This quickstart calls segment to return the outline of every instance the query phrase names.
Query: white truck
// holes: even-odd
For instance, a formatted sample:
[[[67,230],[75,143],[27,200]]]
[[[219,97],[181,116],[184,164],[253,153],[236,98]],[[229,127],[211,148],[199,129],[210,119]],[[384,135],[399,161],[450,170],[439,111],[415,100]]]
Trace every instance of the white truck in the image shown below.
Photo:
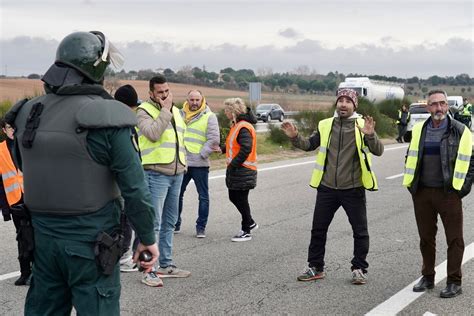
[[[403,99],[404,95],[404,85],[398,83],[383,81],[369,79],[368,77],[347,77],[344,82],[340,82],[338,89],[349,88],[357,91],[360,96],[365,98],[374,103],[377,103],[389,99]]]

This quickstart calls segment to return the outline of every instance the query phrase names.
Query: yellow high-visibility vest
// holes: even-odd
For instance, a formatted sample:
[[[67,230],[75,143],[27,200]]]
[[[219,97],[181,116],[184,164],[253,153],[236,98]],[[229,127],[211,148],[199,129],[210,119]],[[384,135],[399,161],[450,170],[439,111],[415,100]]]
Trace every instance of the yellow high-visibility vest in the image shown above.
[[[317,188],[321,181],[324,173],[327,151],[329,147],[331,130],[334,118],[329,118],[319,122],[318,129],[320,136],[320,145],[317,152],[315,164],[312,175],[310,186]],[[371,154],[363,139],[363,135],[355,125],[355,133],[356,145],[362,174],[361,179],[363,185],[365,189],[372,191],[378,190],[377,180],[375,174],[372,170]],[[354,124],[363,127],[365,122],[363,119],[356,119]]]
[[[396,124],[400,124],[401,122],[402,115],[402,111],[400,110],[398,110],[398,118],[396,122]],[[407,112],[407,118],[406,122],[407,124],[410,120],[411,116],[410,112]]]
[[[186,149],[190,152],[194,154],[198,154],[207,140],[207,130],[209,117],[215,114],[209,111],[201,116],[198,120],[195,120],[188,124],[184,135],[184,142]]]
[[[468,171],[472,152],[472,137],[468,128],[464,127],[464,130],[460,140],[454,170],[452,182],[452,187],[456,190],[461,190]],[[412,137],[408,152],[406,161],[403,182],[403,186],[410,187],[413,182],[418,162],[419,154],[419,148],[421,135],[424,122],[422,122],[415,125],[412,131]]]
[[[178,160],[185,166],[185,158],[184,135],[186,128],[185,123],[180,114],[179,109],[173,106],[172,113],[176,128],[176,133],[171,121],[168,125],[166,129],[161,136],[156,142],[151,141],[138,130],[138,136],[139,145],[142,161],[142,165],[155,164],[165,164],[170,163],[175,159],[177,147],[178,145]],[[153,105],[147,102],[143,102],[139,107],[147,112],[155,120],[157,119],[161,111]]]

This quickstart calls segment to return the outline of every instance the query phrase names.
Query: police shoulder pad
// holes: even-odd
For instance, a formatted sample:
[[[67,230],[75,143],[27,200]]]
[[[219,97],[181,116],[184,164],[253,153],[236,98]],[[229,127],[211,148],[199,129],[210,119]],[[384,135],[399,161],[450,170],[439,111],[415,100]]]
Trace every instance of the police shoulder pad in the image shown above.
[[[76,120],[79,126],[85,128],[107,128],[116,127],[120,128],[127,127],[133,127],[138,124],[135,114],[127,106],[120,102],[115,100],[96,99],[84,105],[76,114]]]
[[[29,100],[26,98],[19,101],[11,107],[9,111],[7,112],[5,116],[5,120],[9,125],[14,126],[16,125],[14,123],[18,112],[21,110],[22,106]]]

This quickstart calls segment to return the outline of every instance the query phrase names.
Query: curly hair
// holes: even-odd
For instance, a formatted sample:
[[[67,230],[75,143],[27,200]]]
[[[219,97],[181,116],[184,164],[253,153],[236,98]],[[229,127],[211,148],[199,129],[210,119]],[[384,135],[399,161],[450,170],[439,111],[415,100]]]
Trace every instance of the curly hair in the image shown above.
[[[229,98],[225,100],[224,101],[225,111],[228,111],[233,114],[234,117],[239,116],[237,115],[241,114],[247,113],[247,106],[246,106],[244,101],[240,98]]]

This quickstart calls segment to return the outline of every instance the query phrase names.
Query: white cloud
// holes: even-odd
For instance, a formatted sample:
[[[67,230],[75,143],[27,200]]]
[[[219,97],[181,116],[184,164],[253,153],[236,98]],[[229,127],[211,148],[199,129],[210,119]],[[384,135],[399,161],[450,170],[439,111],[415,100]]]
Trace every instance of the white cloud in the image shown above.
[[[169,42],[157,42],[135,41],[118,45],[125,56],[125,70],[168,68],[176,70],[185,65],[201,67],[205,65],[207,70],[218,71],[226,67],[260,69],[266,67],[272,68],[276,72],[290,71],[304,64],[322,74],[332,71],[347,73],[377,74],[391,76],[407,77],[416,76],[424,78],[435,74],[442,76],[464,73],[474,76],[474,62],[472,57],[474,41],[457,38],[452,38],[444,43],[417,44],[397,49],[381,44],[362,43],[348,47],[340,46],[332,49],[323,47],[320,42],[306,39],[282,48],[278,48],[272,45],[253,47],[228,43],[206,47],[194,45],[180,47]],[[31,73],[44,73],[54,60],[55,52],[58,42],[54,40],[46,40],[41,38],[18,37],[0,41],[3,54],[1,64],[1,73],[7,65],[8,75],[27,75]],[[384,41],[392,41],[388,38]]]
[[[283,30],[281,30],[277,33],[282,37],[292,39],[300,37],[300,34],[295,29],[291,28],[287,28]]]

